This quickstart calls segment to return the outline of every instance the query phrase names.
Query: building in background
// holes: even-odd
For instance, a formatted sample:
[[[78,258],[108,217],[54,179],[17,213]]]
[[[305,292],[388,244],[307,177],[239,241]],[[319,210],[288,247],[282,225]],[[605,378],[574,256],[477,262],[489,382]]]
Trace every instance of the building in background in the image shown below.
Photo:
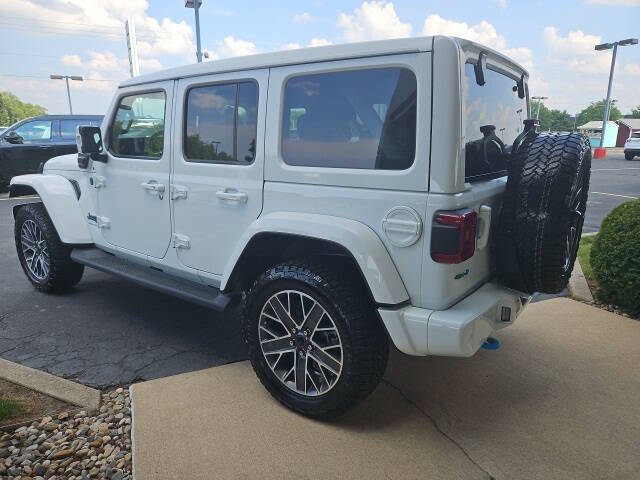
[[[599,147],[600,145],[600,140],[602,133],[602,121],[591,121],[578,127],[577,129],[588,137],[592,148]],[[615,147],[618,134],[618,124],[613,121],[608,121],[605,132],[605,137],[602,146],[606,148],[611,147]]]
[[[616,142],[616,147],[623,147],[627,139],[634,133],[640,133],[640,119],[636,118],[623,118],[616,121],[618,125],[618,130]]]

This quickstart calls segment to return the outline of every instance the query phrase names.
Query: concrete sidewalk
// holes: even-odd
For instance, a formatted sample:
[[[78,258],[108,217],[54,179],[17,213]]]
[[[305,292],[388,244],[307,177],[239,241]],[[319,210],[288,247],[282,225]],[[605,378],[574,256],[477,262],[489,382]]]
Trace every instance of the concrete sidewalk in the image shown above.
[[[268,395],[245,362],[133,385],[134,412],[134,467],[136,480],[180,478],[222,479],[357,478],[519,479],[640,479],[640,323],[564,298],[533,304],[516,324],[500,333],[502,348],[495,352],[481,351],[471,359],[409,357],[393,352],[384,382],[361,406],[335,422],[325,423],[311,421],[285,410]]]

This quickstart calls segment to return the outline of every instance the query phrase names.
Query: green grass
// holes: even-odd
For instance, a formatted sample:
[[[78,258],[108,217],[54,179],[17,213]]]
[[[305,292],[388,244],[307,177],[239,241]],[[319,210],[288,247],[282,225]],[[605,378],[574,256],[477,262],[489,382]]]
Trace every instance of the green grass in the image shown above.
[[[3,421],[23,412],[24,408],[22,404],[13,400],[0,397],[0,421]]]
[[[578,258],[584,274],[586,278],[590,281],[594,281],[595,279],[593,271],[590,260],[590,255],[593,244],[597,236],[595,235],[591,235],[589,236],[583,236],[580,241],[580,245],[578,251]]]

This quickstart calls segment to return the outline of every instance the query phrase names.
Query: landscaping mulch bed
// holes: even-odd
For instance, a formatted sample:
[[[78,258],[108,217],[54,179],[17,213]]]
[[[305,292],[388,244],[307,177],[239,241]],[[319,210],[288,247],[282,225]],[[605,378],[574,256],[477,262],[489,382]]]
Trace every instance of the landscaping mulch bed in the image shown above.
[[[90,478],[101,479],[126,480],[131,478],[131,407],[128,389],[119,388],[102,394],[102,403],[99,411],[93,414],[77,409],[63,411],[54,415],[50,414],[28,424],[9,431],[0,431],[0,478],[10,480],[41,479],[56,480],[66,479],[75,480]]]

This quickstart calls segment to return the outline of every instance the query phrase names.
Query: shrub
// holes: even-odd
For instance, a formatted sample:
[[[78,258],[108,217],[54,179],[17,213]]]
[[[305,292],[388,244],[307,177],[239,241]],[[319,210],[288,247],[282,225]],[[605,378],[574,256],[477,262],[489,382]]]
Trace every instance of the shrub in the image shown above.
[[[625,311],[633,315],[640,315],[640,199],[622,204],[616,208],[604,219],[599,233],[593,245],[591,253],[591,265],[598,283],[602,300],[615,304]]]

